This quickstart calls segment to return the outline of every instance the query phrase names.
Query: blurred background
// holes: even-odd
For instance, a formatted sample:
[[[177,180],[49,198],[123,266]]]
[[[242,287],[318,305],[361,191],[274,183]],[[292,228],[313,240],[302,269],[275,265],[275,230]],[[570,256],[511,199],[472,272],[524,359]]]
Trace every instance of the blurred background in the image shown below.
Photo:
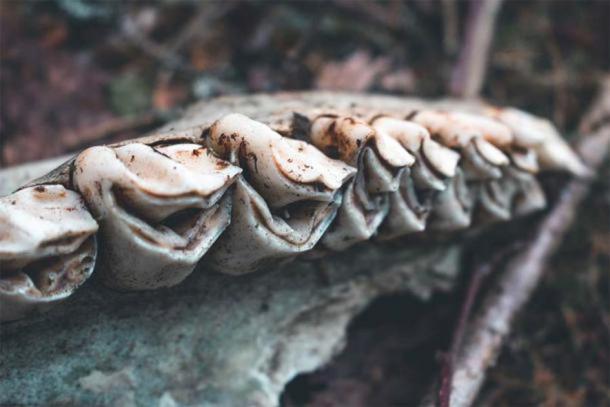
[[[308,89],[329,89],[438,97],[462,93],[455,81],[460,52],[472,26],[473,8],[482,6],[480,1],[365,1],[349,0],[285,2],[263,1],[181,1],[133,2],[72,0],[34,1],[0,0],[0,165],[4,167],[76,151],[88,146],[138,136],[181,114],[181,110],[194,100],[225,94]],[[481,396],[481,405],[610,405],[610,225],[604,224],[610,207],[609,176],[603,176],[576,226],[515,331]],[[575,133],[580,119],[610,67],[610,1],[502,1],[495,22],[481,95],[498,104],[510,104],[552,119],[567,137]],[[435,369],[433,350],[446,345],[447,334],[412,318],[423,305],[414,299],[398,297],[380,301],[352,326],[348,349],[330,368],[297,379],[287,390],[285,405],[409,405],[404,382],[417,383],[417,369]],[[438,306],[427,322],[452,321],[458,298],[449,293],[434,300]],[[413,350],[423,343],[431,344],[427,359],[413,359]]]

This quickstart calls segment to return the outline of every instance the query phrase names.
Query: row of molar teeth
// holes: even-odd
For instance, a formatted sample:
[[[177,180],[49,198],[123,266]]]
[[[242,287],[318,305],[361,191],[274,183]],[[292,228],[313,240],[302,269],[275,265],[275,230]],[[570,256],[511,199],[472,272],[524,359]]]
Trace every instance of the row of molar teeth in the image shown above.
[[[283,137],[269,126],[239,114],[230,114],[213,123],[202,145],[168,140],[168,145],[149,145],[136,142],[114,147],[95,147],[80,153],[73,165],[73,186],[83,196],[96,220],[91,217],[78,193],[57,185],[32,187],[0,199],[0,226],[12,228],[8,240],[0,233],[0,300],[3,304],[0,320],[15,319],[42,305],[65,298],[91,274],[96,253],[95,236],[99,222],[101,266],[98,273],[106,284],[116,289],[141,290],[175,285],[188,276],[206,253],[205,264],[227,274],[246,274],[268,263],[291,258],[318,246],[337,251],[373,237],[388,239],[429,229],[452,230],[470,226],[475,204],[485,220],[503,220],[544,207],[544,195],[534,175],[540,169],[564,169],[581,176],[587,169],[548,122],[517,110],[486,107],[477,111],[420,110],[407,115],[407,119],[382,115],[312,114],[309,142]],[[26,228],[41,211],[42,217],[39,240]],[[56,208],[68,207],[81,222],[49,210],[49,201]]]

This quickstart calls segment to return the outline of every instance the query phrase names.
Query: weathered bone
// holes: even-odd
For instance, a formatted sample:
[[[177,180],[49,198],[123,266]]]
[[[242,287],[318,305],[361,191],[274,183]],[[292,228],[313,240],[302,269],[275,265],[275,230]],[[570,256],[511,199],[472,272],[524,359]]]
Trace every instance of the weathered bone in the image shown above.
[[[239,274],[312,249],[320,239],[326,248],[340,250],[370,237],[391,238],[429,229],[448,231],[470,226],[475,205],[480,209],[478,219],[503,220],[543,207],[545,198],[533,174],[542,169],[564,169],[578,175],[588,171],[549,122],[514,109],[491,108],[481,103],[448,100],[436,102],[380,96],[316,92],[305,93],[222,98],[196,106],[180,120],[158,134],[110,146],[92,148],[29,185],[79,190],[100,222],[101,279],[109,286],[122,289],[148,289],[172,285],[182,281],[209,250],[203,261],[226,273]],[[93,250],[93,237],[65,252],[50,255],[61,260],[65,270],[74,269],[72,259],[85,259],[80,254]],[[26,250],[4,261],[2,278],[23,265],[41,267]],[[21,232],[5,221],[0,236],[16,236]],[[37,259],[48,255],[40,246],[34,250]],[[82,208],[83,220],[92,217]]]
[[[50,185],[26,188],[6,197],[0,198],[0,321],[17,319],[35,311],[42,311],[49,305],[67,297],[83,283],[92,273],[96,255],[96,248],[94,235],[98,228],[97,224],[87,211],[81,198],[78,194],[59,185]]]

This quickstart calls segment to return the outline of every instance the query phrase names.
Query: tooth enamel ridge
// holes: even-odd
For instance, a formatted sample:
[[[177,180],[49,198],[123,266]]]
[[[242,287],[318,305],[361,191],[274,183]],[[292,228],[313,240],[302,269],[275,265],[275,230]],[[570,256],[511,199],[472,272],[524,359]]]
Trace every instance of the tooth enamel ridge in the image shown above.
[[[434,102],[372,95],[350,95],[318,92],[221,98],[196,106],[167,131],[114,145],[88,148],[67,164],[0,200],[0,321],[13,320],[44,309],[68,297],[91,276],[97,258],[96,276],[106,285],[117,290],[147,290],[172,286],[183,281],[199,264],[222,273],[240,275],[311,251],[313,257],[372,239],[385,240],[431,231],[449,232],[484,223],[504,221],[542,209],[547,201],[535,175],[540,170],[563,170],[579,176],[587,173],[587,169],[549,122],[516,109],[453,101]]]

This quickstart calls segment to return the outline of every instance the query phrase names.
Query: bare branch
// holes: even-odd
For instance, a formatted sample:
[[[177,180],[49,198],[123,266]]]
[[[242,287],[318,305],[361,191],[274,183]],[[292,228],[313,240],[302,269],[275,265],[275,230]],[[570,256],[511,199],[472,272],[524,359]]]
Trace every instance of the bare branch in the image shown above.
[[[561,242],[573,221],[580,204],[588,193],[594,178],[572,180],[565,188],[556,205],[539,226],[535,239],[529,244],[528,248],[509,262],[503,275],[489,292],[477,317],[468,327],[469,334],[455,364],[450,402],[450,406],[471,406],[485,378],[486,371],[495,361],[500,351],[503,342],[510,332],[510,326],[516,315],[524,306],[531,297],[546,268],[547,261]],[[580,139],[578,149],[583,159],[595,173],[601,165],[608,153],[610,145],[610,126],[606,119],[600,127],[600,117],[608,117],[610,109],[601,108],[602,104],[609,99],[610,87],[606,82],[601,95],[591,111],[596,113],[586,115],[580,128],[599,128],[594,134]]]
[[[492,41],[496,18],[502,4],[502,0],[472,0],[469,12],[464,41],[460,51],[458,62],[452,74],[450,90],[454,96],[470,98],[478,96],[483,85],[488,63],[489,53]]]

